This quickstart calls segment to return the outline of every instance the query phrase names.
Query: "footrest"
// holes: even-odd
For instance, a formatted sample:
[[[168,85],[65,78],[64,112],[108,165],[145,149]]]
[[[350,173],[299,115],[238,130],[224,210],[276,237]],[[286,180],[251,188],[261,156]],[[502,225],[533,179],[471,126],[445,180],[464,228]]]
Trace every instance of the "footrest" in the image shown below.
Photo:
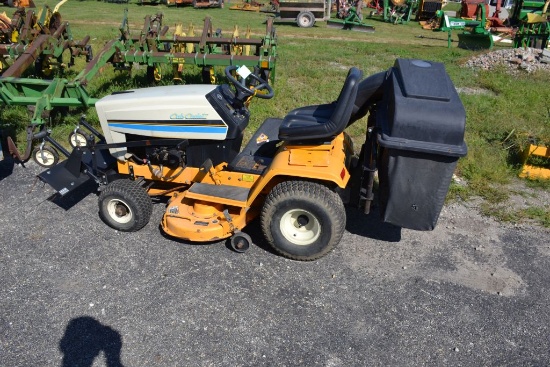
[[[187,199],[188,198],[231,205],[242,207],[246,206],[248,195],[250,190],[247,188],[236,187],[227,185],[218,185],[198,183],[194,183],[189,189],[186,194]]]
[[[272,160],[271,158],[267,158],[248,155],[239,155],[232,163],[232,168],[234,171],[247,173],[261,175],[267,167],[271,164]]]

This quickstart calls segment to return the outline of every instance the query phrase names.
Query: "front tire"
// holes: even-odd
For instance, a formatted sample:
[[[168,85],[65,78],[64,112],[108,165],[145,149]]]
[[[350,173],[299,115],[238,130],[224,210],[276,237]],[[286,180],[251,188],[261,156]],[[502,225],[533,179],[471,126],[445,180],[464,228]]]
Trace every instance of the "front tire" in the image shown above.
[[[320,258],[334,249],[341,239],[345,228],[346,217],[344,205],[339,195],[323,185],[317,183],[304,181],[285,181],[275,186],[268,196],[264,204],[261,215],[261,224],[264,235],[273,249],[283,256],[296,260],[310,261]]]
[[[109,226],[119,231],[130,232],[138,231],[148,223],[152,213],[152,203],[150,198],[145,189],[133,181],[126,179],[120,179],[109,183],[101,193],[98,200],[100,217]]]

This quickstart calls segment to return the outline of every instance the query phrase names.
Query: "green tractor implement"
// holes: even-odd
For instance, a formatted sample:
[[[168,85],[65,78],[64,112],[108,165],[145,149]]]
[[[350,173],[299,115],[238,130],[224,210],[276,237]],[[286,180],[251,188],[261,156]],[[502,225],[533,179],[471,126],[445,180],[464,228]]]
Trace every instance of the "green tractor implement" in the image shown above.
[[[550,0],[543,1],[527,1],[523,0],[518,3],[514,9],[511,21],[518,27],[514,37],[514,47],[530,47],[543,49],[547,48],[550,40],[550,23],[547,12],[550,2]]]
[[[367,3],[367,8],[374,9],[369,12],[370,19],[376,16],[381,17],[383,21],[395,24],[407,24],[411,19],[413,14],[420,8],[417,0],[373,0]],[[423,0],[420,1],[420,6],[423,6]],[[442,0],[434,0],[438,2]],[[417,11],[417,21],[418,19],[418,13]]]
[[[15,12],[10,22],[3,18],[4,25],[0,32],[0,73],[7,77],[20,77],[28,68],[34,64],[35,74],[42,77],[51,77],[54,70],[73,65],[75,57],[85,55],[88,61],[92,60],[91,48],[88,44],[89,36],[80,41],[74,41],[68,22],[63,22],[58,9],[67,0],[63,0],[52,10],[46,6],[37,13],[20,8]],[[67,50],[70,55],[69,63],[64,63],[63,56]]]
[[[516,25],[523,21],[528,21],[529,14],[534,15],[543,15],[548,9],[548,1],[544,0],[518,0],[514,5],[510,19],[511,25]]]
[[[195,66],[201,68],[204,83],[214,83],[214,68],[232,65],[245,65],[252,68],[258,73],[274,82],[275,78],[276,47],[277,39],[272,20],[268,19],[265,37],[260,39],[250,38],[250,31],[246,32],[245,37],[238,37],[238,27],[233,32],[232,37],[223,37],[221,30],[214,31],[210,17],[205,17],[202,33],[195,35],[194,26],[190,25],[188,34],[183,34],[181,25],[172,36],[167,36],[168,26],[162,26],[162,14],[145,18],[144,27],[138,37],[131,36],[128,26],[126,11],[120,30],[121,34],[119,39],[107,43],[94,60],[87,65],[84,75],[99,63],[112,63],[115,68],[121,70],[126,70],[131,68],[133,64],[146,65],[149,81],[158,81],[162,76],[162,65],[170,65],[176,70],[180,71],[174,75],[176,80],[181,79],[179,74],[184,66]]]
[[[413,13],[417,9],[418,5],[416,0],[384,0],[384,20],[391,23],[396,24],[403,24],[408,23],[411,19]]]
[[[470,20],[459,18],[450,17],[441,10],[436,13],[440,20],[440,26],[433,31],[447,32],[448,36],[448,46],[450,49],[452,42],[452,30],[462,30],[463,32],[458,34],[459,44],[458,42],[458,47],[471,50],[491,49],[493,46],[493,39],[491,34],[486,28],[486,7],[482,4],[478,4],[475,20]]]
[[[327,26],[333,28],[337,28],[345,30],[349,30],[363,32],[371,33],[375,31],[375,27],[367,24],[363,22],[363,18],[357,7],[348,7],[350,8],[341,9],[338,13],[338,18],[327,19]]]

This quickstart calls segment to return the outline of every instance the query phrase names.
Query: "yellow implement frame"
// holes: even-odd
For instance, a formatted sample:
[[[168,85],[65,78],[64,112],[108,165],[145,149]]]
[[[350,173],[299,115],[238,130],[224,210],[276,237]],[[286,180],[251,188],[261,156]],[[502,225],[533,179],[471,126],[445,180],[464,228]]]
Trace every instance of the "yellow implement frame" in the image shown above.
[[[536,166],[531,164],[526,163],[531,156],[541,157],[546,159],[550,161],[550,147],[540,146],[535,145],[531,144],[523,153],[523,167],[522,171],[518,177],[533,179],[550,179],[550,169]]]

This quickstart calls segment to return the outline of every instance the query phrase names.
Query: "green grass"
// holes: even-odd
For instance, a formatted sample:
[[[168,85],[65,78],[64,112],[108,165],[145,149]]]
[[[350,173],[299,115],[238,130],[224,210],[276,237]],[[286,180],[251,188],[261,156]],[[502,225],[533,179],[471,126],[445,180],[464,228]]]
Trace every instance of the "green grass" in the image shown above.
[[[353,66],[360,68],[365,76],[389,69],[397,57],[425,59],[444,63],[448,72],[456,87],[476,88],[490,92],[482,94],[460,94],[467,113],[466,141],[469,149],[468,155],[459,161],[456,174],[469,184],[451,187],[449,198],[479,196],[484,197],[487,214],[507,201],[507,190],[502,188],[516,177],[520,168],[519,155],[525,145],[534,140],[542,144],[550,144],[550,108],[548,102],[548,86],[550,82],[550,73],[544,72],[512,76],[502,70],[488,72],[464,68],[464,62],[477,53],[457,48],[457,36],[454,32],[452,48],[447,48],[447,34],[423,30],[416,21],[401,25],[388,24],[377,19],[366,18],[365,22],[377,28],[372,34],[328,28],[322,21],[307,30],[290,23],[276,25],[278,39],[275,96],[272,100],[253,100],[250,132],[268,117],[282,117],[288,110],[305,105],[329,102],[337,96],[348,69]],[[229,4],[223,9],[195,9],[191,7],[141,6],[134,2],[125,5],[94,1],[70,1],[60,8],[63,20],[69,21],[75,40],[89,35],[96,54],[108,40],[118,37],[124,7],[128,7],[130,28],[133,34],[139,34],[143,26],[144,16],[163,12],[163,24],[170,26],[169,35],[177,23],[183,24],[185,30],[192,22],[200,32],[204,17],[211,16],[214,29],[221,28],[225,37],[231,36],[234,25],[238,25],[242,36],[246,27],[250,27],[254,38],[265,35],[266,14],[229,10]],[[132,78],[107,68],[86,88],[93,97],[101,97],[114,91],[144,86],[144,69],[132,71]],[[24,142],[23,128],[29,120],[26,110],[3,107],[1,115],[3,128],[19,132],[19,142]],[[69,116],[56,122],[53,135],[64,141],[82,110],[72,110]],[[513,214],[514,218],[531,218],[548,226],[548,207],[531,210]],[[356,142],[362,141],[366,123],[359,121],[348,130]],[[194,82],[200,70],[190,66],[187,70],[187,82]],[[80,61],[67,76],[71,77],[84,67],[84,62]],[[86,111],[92,121],[97,121],[94,109]],[[539,184],[538,190],[549,190],[547,185]],[[493,214],[503,219],[512,220],[504,215]],[[56,2],[46,2],[52,9]],[[9,16],[14,9],[5,8]],[[170,68],[166,67],[165,74],[170,75]]]

